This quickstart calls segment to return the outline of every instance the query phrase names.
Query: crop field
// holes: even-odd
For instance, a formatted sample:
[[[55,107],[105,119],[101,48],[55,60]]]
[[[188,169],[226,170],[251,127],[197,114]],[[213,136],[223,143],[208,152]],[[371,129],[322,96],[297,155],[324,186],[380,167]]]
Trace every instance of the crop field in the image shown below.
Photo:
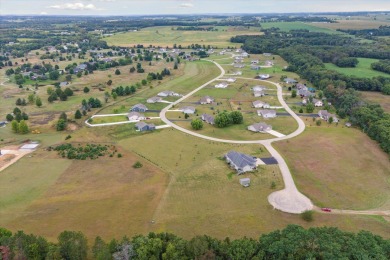
[[[316,26],[316,25],[300,22],[268,22],[266,23],[261,23],[262,28],[265,29],[274,28],[272,27],[278,28],[282,31],[299,30],[308,30],[312,32],[318,32],[332,34],[343,34],[343,33],[333,30],[326,28],[321,28]]]
[[[383,19],[384,20],[373,20],[361,19],[357,20],[350,19],[352,20],[336,20],[336,23],[310,23],[310,25],[327,29],[335,30],[340,29],[345,29],[343,30],[351,29],[355,30],[370,29],[374,29],[378,28],[383,25],[385,26],[390,24],[390,22]]]
[[[364,99],[370,102],[376,103],[381,105],[381,106],[386,112],[390,113],[390,97],[389,95],[385,95],[381,93],[377,92],[362,91],[360,92]]]
[[[162,27],[151,27],[143,29],[139,31],[133,32],[119,33],[115,35],[105,38],[104,39],[109,45],[131,47],[138,44],[143,44],[144,46],[148,46],[173,47],[173,44],[181,45],[183,48],[187,48],[191,44],[209,45],[215,48],[222,48],[230,46],[239,46],[240,44],[230,42],[231,37],[239,35],[261,35],[259,28],[249,28],[249,29],[242,27],[235,28],[221,27],[216,27],[219,31],[184,31],[172,30],[172,27],[168,26],[164,26]]]
[[[291,140],[277,142],[276,147],[285,157],[299,189],[310,198],[318,206],[347,209],[361,209],[390,208],[389,176],[390,163],[388,157],[379,147],[377,143],[358,130],[334,125],[322,124],[322,126],[308,127],[303,134]]]
[[[388,74],[371,69],[371,64],[378,61],[377,59],[362,58],[358,58],[359,62],[355,68],[341,68],[331,63],[325,63],[325,67],[330,70],[334,70],[349,76],[354,76],[362,78],[370,78],[380,76],[386,77],[390,77],[390,75]]]

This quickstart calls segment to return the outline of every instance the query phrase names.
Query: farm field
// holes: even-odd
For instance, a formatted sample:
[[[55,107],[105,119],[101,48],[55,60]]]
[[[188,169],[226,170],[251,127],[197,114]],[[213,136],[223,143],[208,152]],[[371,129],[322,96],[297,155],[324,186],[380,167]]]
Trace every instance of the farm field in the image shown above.
[[[273,27],[278,28],[282,31],[299,30],[303,29],[304,30],[308,30],[312,32],[317,32],[333,34],[342,34],[344,33],[340,32],[326,28],[321,28],[317,26],[310,23],[296,22],[267,22],[265,23],[261,23],[261,27],[264,29],[268,29]]]
[[[222,48],[230,46],[240,46],[240,44],[230,42],[231,37],[239,35],[261,35],[259,28],[230,27],[216,27],[219,31],[184,31],[172,30],[172,26],[163,26],[161,27],[150,27],[137,31],[133,32],[119,33],[109,37],[103,38],[109,45],[131,47],[138,44],[143,44],[144,46],[148,46],[173,47],[173,44],[181,45],[184,49],[185,48],[192,44],[209,45],[215,48]]]
[[[378,28],[383,25],[387,25],[387,27],[390,23],[389,21],[384,19],[382,20],[373,20],[361,19],[341,20],[337,19],[335,23],[310,23],[310,25],[323,28],[334,30],[341,29],[345,30],[350,29],[356,30],[369,29],[374,29]]]
[[[303,134],[290,140],[278,142],[274,145],[284,156],[294,176],[298,189],[311,198],[315,204],[321,207],[327,207],[345,209],[372,209],[379,208],[390,209],[389,176],[390,163],[386,154],[382,152],[377,143],[360,131],[355,129],[332,125],[322,124],[322,127],[315,126],[307,128]]]
[[[362,91],[360,92],[364,99],[370,102],[380,104],[383,109],[388,113],[390,113],[390,97],[389,95],[385,95],[381,93],[377,92]]]
[[[358,65],[354,68],[341,68],[331,63],[325,63],[325,67],[330,70],[334,70],[349,76],[354,76],[362,78],[370,78],[380,76],[386,77],[390,77],[389,74],[388,74],[371,69],[371,64],[378,61],[377,59],[362,58],[358,58],[359,62]]]
[[[115,158],[104,157],[97,160],[75,161],[64,159],[59,159],[55,152],[48,152],[42,149],[34,153],[32,158],[24,158],[0,174],[0,199],[2,207],[2,213],[0,217],[0,225],[13,230],[23,230],[27,233],[39,234],[53,240],[64,230],[82,230],[92,242],[95,236],[99,235],[108,239],[148,232],[150,228],[153,213],[167,185],[168,176],[156,167],[132,154],[118,147],[119,151],[123,154],[123,158]],[[138,159],[145,165],[139,169],[134,169],[132,166]]]

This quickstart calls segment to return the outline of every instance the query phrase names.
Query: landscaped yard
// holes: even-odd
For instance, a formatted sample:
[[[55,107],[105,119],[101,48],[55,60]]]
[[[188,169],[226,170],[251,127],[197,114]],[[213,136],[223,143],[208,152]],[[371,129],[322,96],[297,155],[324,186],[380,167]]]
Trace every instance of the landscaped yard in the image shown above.
[[[354,68],[341,68],[331,63],[325,63],[326,68],[330,70],[334,70],[349,76],[355,76],[361,78],[370,78],[380,76],[386,77],[390,77],[389,74],[388,74],[371,69],[371,64],[378,61],[377,59],[362,58],[358,58],[359,62],[358,65]]]

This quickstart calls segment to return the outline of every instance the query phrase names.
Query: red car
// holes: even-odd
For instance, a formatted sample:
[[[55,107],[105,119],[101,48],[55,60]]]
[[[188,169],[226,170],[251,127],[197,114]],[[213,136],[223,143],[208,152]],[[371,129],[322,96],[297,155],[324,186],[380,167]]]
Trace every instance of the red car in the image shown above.
[[[322,211],[327,212],[331,212],[331,209],[329,208],[321,208]]]

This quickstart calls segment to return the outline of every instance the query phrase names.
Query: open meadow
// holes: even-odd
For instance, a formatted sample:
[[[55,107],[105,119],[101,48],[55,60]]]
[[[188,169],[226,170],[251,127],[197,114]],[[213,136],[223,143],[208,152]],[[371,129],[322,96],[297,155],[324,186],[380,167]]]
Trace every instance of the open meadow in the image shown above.
[[[374,70],[371,68],[371,64],[378,61],[377,59],[362,58],[358,58],[359,62],[355,68],[342,68],[337,66],[337,65],[330,63],[325,63],[325,67],[330,70],[333,70],[338,72],[349,76],[353,76],[363,78],[370,78],[380,76],[386,77],[390,77],[390,75],[386,73]]]
[[[308,30],[312,32],[317,32],[333,34],[343,34],[342,32],[338,32],[338,31],[326,28],[322,28],[317,26],[313,23],[295,22],[264,22],[266,23],[261,23],[261,27],[264,29],[274,28],[278,28],[282,31],[299,30]]]
[[[390,113],[390,97],[389,95],[385,95],[381,93],[377,92],[361,91],[360,93],[365,100],[369,102],[380,104],[384,111],[385,111],[388,113]]]
[[[170,26],[162,26],[160,27],[150,27],[142,29],[138,31],[120,33],[104,38],[104,39],[109,45],[129,47],[139,44],[146,46],[152,45],[158,47],[173,47],[173,44],[180,45],[185,48],[192,44],[209,45],[214,48],[235,47],[240,46],[240,44],[230,42],[231,37],[239,35],[261,35],[259,28],[233,27],[216,27],[217,31],[182,31],[174,29]]]

